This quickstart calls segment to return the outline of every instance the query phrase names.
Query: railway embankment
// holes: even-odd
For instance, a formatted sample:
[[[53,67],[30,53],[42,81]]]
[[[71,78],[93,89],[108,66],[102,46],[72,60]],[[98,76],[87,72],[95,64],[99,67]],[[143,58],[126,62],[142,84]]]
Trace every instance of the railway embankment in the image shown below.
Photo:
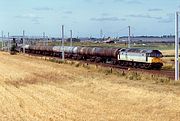
[[[0,51],[0,98],[1,96],[0,105],[0,120],[53,120],[129,120],[150,121],[154,120],[159,121],[180,120],[179,110],[180,104],[180,87],[179,83],[160,82],[156,83],[156,78],[153,80],[145,78],[137,79],[130,79],[140,75],[137,73],[131,74],[131,70],[120,75],[114,70],[111,71],[108,67],[101,67],[94,65],[88,65],[78,62],[55,63],[51,61],[46,61],[38,57],[19,55],[10,55]]]

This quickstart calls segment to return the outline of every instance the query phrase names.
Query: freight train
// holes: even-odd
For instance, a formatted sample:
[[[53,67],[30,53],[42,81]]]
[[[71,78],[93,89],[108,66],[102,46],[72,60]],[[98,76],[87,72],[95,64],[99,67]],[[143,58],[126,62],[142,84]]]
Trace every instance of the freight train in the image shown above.
[[[25,48],[25,52],[28,53],[39,54],[44,55],[57,57],[61,57],[62,55],[63,50],[65,58],[75,59],[78,60],[88,60],[90,61],[99,63],[100,62],[105,63],[109,62],[110,63],[119,65],[124,66],[137,68],[150,69],[161,69],[161,68],[163,65],[162,59],[161,58],[163,57],[162,53],[158,50],[143,49],[137,48],[113,48],[97,47],[93,47],[73,46],[63,46],[65,47],[59,46],[47,46],[29,45],[25,45],[24,48]],[[21,47],[21,52],[23,49],[23,47]]]

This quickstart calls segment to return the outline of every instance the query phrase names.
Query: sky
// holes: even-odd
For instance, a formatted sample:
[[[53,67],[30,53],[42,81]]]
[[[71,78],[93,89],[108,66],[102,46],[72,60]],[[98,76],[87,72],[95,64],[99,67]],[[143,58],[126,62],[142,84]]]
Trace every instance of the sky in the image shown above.
[[[25,30],[27,36],[41,36],[44,31],[47,36],[54,37],[61,37],[61,26],[64,25],[65,27],[65,35],[66,37],[70,36],[70,31],[72,28],[74,37],[100,37],[100,31],[102,28],[103,36],[109,37],[107,36],[115,37],[120,36],[124,36],[128,35],[128,26],[131,26],[131,34],[135,36],[142,35],[152,35],[159,36],[167,34],[174,34],[175,18],[175,12],[179,10],[180,11],[180,0],[0,0],[0,30],[3,30],[5,34],[10,33],[10,35],[21,35],[23,30]]]

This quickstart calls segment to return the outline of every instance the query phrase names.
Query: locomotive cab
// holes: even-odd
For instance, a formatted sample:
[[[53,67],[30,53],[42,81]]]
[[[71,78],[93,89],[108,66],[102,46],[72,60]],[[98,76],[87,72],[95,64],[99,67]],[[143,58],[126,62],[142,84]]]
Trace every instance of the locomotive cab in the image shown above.
[[[163,57],[162,53],[158,50],[152,50],[152,52],[148,53],[147,54],[148,57],[155,57],[162,58]]]
[[[161,68],[163,65],[162,59],[161,58],[163,57],[162,53],[158,50],[152,50],[152,52],[151,53],[147,53],[148,62],[151,63],[152,68]]]

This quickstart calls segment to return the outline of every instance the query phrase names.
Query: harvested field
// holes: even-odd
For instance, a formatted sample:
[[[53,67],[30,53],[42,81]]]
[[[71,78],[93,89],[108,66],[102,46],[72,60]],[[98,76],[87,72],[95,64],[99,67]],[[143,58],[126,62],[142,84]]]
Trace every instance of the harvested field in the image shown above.
[[[164,56],[167,56],[162,58],[164,64],[163,68],[166,69],[170,70],[174,70],[175,66],[175,61],[174,63],[175,55],[175,50],[163,50],[161,51]]]
[[[175,55],[175,50],[162,50],[161,53],[162,51],[163,55]]]
[[[36,120],[39,121],[54,121],[65,120],[69,121],[73,120],[78,121],[84,120],[91,121],[138,121],[154,121],[152,120],[161,121],[176,121],[180,120],[180,86],[178,83],[174,85],[170,84],[155,84],[151,81],[136,81],[128,80],[123,77],[114,74],[110,74],[99,72],[97,68],[88,68],[80,67],[69,64],[59,64],[27,56],[19,55],[8,55],[10,54],[0,52],[0,120],[6,121],[23,121],[21,120],[30,121]]]

